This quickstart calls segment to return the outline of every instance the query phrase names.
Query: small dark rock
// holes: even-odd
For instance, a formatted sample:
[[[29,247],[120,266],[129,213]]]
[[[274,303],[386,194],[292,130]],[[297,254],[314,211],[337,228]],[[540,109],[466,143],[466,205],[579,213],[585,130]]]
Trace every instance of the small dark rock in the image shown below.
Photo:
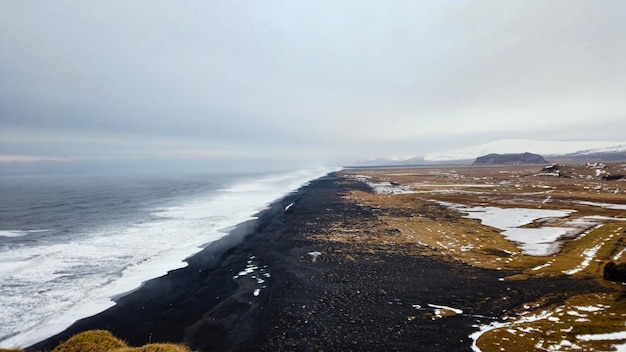
[[[602,180],[610,181],[619,180],[623,179],[626,175],[616,174],[618,175],[606,175],[602,176]]]

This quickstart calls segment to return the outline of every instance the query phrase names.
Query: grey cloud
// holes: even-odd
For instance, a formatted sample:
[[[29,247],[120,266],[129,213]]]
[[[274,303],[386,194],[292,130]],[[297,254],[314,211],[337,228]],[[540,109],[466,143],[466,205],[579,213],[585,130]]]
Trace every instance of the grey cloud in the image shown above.
[[[168,140],[180,156],[186,151],[253,151],[259,154],[276,154],[286,158],[347,159],[376,154],[421,154],[467,143],[486,142],[481,138],[524,136],[553,139],[553,129],[560,129],[559,139],[576,138],[607,140],[623,138],[626,84],[626,25],[623,20],[626,6],[623,2],[562,1],[482,2],[458,1],[413,2],[343,1],[268,1],[204,1],[2,2],[0,6],[0,122],[2,130],[24,135],[23,141],[3,142],[1,154],[44,154],[67,153],[83,144],[84,154],[117,157],[139,150],[147,154],[162,140]],[[103,140],[123,140],[122,144],[76,140],[75,135],[107,137]],[[578,127],[592,119],[599,122],[582,137]],[[35,137],[47,134],[59,137],[55,143],[38,142]],[[118,147],[135,143],[132,149]]]

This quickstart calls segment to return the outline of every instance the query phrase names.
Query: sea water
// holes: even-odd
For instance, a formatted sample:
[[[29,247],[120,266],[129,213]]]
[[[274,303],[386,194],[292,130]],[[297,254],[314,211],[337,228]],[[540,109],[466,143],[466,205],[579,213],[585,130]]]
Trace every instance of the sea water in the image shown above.
[[[237,224],[251,219],[272,202],[297,189],[311,180],[327,174],[331,169],[317,169],[276,174],[238,175],[150,176],[0,176],[0,348],[25,347],[60,332],[79,319],[96,314],[114,305],[111,297],[137,289],[144,281],[164,275],[169,271],[186,266],[185,259],[201,250],[203,246],[228,234],[228,230]]]

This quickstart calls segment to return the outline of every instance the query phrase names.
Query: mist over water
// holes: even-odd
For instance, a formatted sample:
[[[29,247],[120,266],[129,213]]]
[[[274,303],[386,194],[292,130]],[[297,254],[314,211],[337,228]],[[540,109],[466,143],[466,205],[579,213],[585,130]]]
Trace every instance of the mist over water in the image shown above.
[[[231,227],[250,219],[274,201],[297,189],[308,181],[326,174],[331,169],[318,169],[274,174],[255,174],[151,177],[141,176],[0,176],[0,192],[3,200],[0,206],[0,312],[0,346],[6,348],[29,345],[61,331],[78,319],[93,315],[114,305],[110,298],[137,288],[146,280],[164,275],[171,270],[186,266],[184,259],[200,251],[203,246],[226,235]]]

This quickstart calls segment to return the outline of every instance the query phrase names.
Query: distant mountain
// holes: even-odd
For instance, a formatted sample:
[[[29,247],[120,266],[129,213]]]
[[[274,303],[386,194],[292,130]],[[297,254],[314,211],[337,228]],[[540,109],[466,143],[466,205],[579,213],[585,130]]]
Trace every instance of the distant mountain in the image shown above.
[[[621,162],[626,161],[626,145],[620,145],[610,148],[603,148],[595,150],[588,150],[562,155],[556,155],[549,158],[554,162],[569,163],[602,162]]]
[[[626,141],[617,142],[611,141],[604,142],[574,141],[544,141],[521,139],[517,140],[501,140],[470,147],[444,152],[429,154],[423,157],[419,156],[411,158],[381,158],[357,161],[353,166],[361,167],[370,166],[403,166],[426,165],[461,164],[470,164],[478,157],[490,154],[521,154],[526,152],[541,155],[550,162],[573,163],[579,163],[603,161],[607,162],[626,161]]]
[[[540,164],[548,164],[548,161],[540,155],[526,152],[527,153],[503,154],[499,154],[493,153],[476,158],[476,159],[472,165],[517,165]]]
[[[610,142],[568,141],[548,141],[526,140],[521,139],[519,140],[503,140],[491,142],[479,145],[446,152],[429,154],[424,157],[424,161],[441,161],[464,160],[472,160],[480,156],[492,153],[506,154],[530,152],[545,156],[574,154],[577,153],[593,153],[597,150],[607,151],[616,151],[626,152],[626,142]]]

